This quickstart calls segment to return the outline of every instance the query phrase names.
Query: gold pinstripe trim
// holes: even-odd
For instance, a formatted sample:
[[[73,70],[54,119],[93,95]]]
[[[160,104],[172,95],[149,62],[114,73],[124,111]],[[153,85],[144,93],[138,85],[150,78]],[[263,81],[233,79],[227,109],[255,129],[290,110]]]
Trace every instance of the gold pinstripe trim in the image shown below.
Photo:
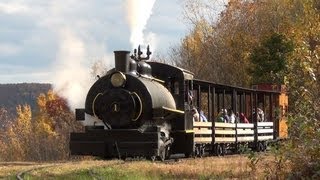
[[[181,132],[190,133],[194,133],[194,130],[179,130],[177,131],[173,131],[176,132]]]

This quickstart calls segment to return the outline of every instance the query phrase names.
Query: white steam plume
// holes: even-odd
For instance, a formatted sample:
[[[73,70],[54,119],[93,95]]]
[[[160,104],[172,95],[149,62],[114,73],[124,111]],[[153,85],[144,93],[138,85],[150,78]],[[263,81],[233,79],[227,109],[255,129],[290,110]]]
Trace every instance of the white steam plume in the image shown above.
[[[147,22],[149,18],[152,13],[152,8],[155,2],[155,0],[127,0],[127,9],[128,15],[127,13],[127,18],[131,32],[130,41],[132,45],[133,48],[137,48],[138,45],[149,44],[152,46],[156,46],[155,45],[150,43],[154,43],[154,39],[155,37],[153,33],[149,34],[149,39],[148,37],[146,42],[144,38],[143,32],[146,26]]]
[[[57,57],[56,63],[54,69],[55,75],[53,75],[54,89],[57,93],[68,100],[68,103],[71,109],[79,108],[84,106],[84,102],[85,96],[88,91],[88,89],[92,83],[92,79],[89,74],[90,69],[83,65],[86,60],[86,50],[83,41],[76,36],[72,30],[66,28],[59,31],[59,40],[60,38],[59,51]]]
[[[81,2],[74,0],[65,0],[63,1],[53,1],[49,3],[50,7],[47,13],[48,15],[41,19],[41,25],[48,28],[57,37],[56,39],[58,47],[55,61],[52,68],[51,82],[53,82],[54,91],[66,99],[71,110],[78,108],[84,108],[86,95],[96,78],[89,72],[92,71],[91,66],[95,60],[106,60],[108,56],[105,52],[106,48],[106,44],[103,40],[107,31],[102,30],[96,31],[95,20],[94,22],[82,12],[93,11],[95,10],[90,8],[90,2]],[[108,68],[107,65],[100,68]],[[71,9],[66,7],[75,7]]]

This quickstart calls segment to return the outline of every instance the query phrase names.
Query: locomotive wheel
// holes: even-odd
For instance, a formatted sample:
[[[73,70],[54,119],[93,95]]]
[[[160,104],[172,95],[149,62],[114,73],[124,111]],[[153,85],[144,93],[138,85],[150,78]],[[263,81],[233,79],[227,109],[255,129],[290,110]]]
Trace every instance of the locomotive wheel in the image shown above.
[[[223,156],[227,154],[227,150],[226,146],[228,145],[224,144],[222,146],[223,152]]]
[[[201,158],[202,157],[204,156],[205,149],[203,145],[198,145],[200,146],[197,146],[195,150],[196,150],[196,156]]]
[[[200,157],[200,146],[196,146],[195,149],[195,157]]]
[[[189,152],[188,152],[184,154],[186,158],[190,158],[194,156],[193,153]]]
[[[267,146],[266,142],[261,142],[261,148],[260,146],[261,150],[261,151],[265,152],[267,147]]]
[[[267,149],[267,142],[265,142],[263,143],[264,151],[268,150]]]
[[[200,157],[203,157],[205,153],[205,147],[204,146],[200,146]]]
[[[219,144],[217,144],[215,149],[215,153],[217,156],[221,156],[224,155],[224,151],[222,146]]]
[[[257,152],[259,152],[263,151],[264,147],[263,143],[262,142],[258,142],[257,147]]]
[[[153,156],[149,157],[152,162],[154,162],[156,160],[156,156]]]

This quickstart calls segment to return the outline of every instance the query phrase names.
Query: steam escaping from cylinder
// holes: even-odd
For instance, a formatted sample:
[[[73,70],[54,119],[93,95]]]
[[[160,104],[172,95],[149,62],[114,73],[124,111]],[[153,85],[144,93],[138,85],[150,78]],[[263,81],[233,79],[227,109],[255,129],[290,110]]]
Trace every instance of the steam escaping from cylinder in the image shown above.
[[[126,1],[127,7],[127,18],[131,32],[130,40],[133,49],[138,47],[138,45],[144,45],[148,44],[152,47],[155,46],[155,37],[154,33],[150,33],[145,37],[147,37],[145,40],[143,31],[145,30],[147,22],[150,17],[152,13],[152,9],[155,2],[155,0],[128,0]]]
[[[171,124],[169,124],[165,122],[166,123],[163,123],[162,127],[161,125],[161,130],[160,131],[165,133],[165,137],[168,138],[170,137],[171,128]]]

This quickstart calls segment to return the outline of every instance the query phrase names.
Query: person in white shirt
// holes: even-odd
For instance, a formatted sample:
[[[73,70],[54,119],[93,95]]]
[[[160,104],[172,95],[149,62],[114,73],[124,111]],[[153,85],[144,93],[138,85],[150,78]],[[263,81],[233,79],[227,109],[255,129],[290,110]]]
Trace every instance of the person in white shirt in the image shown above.
[[[200,114],[200,121],[203,122],[208,122],[207,117],[205,116],[203,111],[201,109]]]
[[[199,122],[200,118],[199,114],[196,108],[192,108],[191,112],[192,112],[193,117],[193,121],[198,122]]]
[[[264,113],[262,109],[258,108],[257,109],[257,116],[258,114],[257,118],[258,122],[264,122],[265,120]]]
[[[230,124],[231,123],[235,123],[236,117],[232,109],[229,109],[229,114],[228,112],[229,119]]]

